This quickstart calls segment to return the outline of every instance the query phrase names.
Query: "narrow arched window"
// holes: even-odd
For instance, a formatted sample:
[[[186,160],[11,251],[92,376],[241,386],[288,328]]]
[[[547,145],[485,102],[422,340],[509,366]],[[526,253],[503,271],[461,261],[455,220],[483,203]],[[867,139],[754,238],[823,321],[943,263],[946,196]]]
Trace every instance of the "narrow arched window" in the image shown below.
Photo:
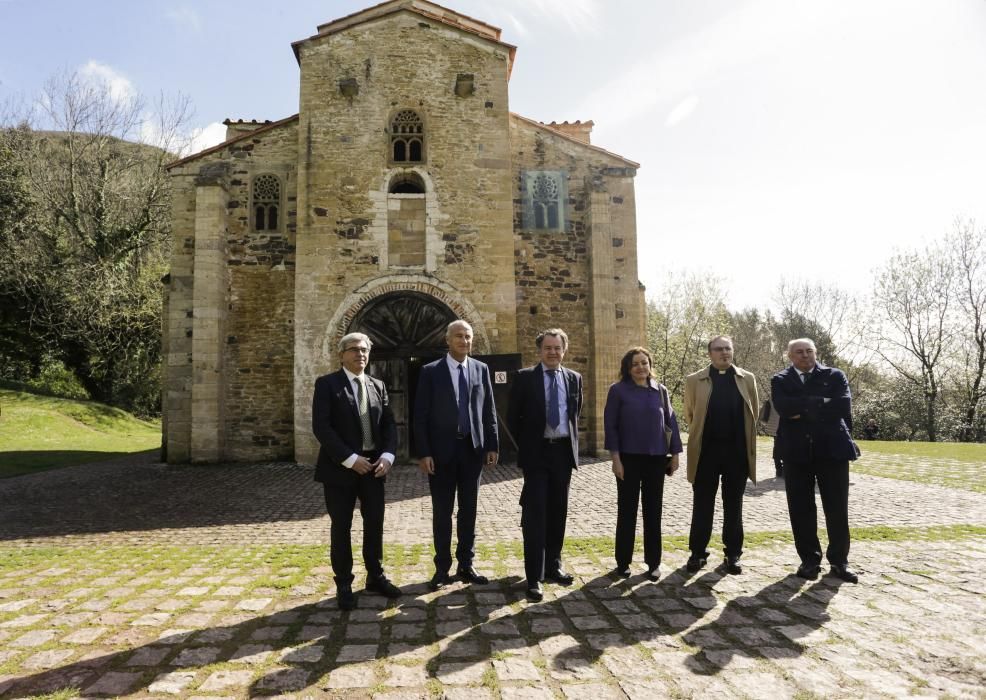
[[[558,221],[559,189],[556,181],[552,178],[540,173],[535,179],[533,191],[533,200],[535,223],[535,229],[558,229]]]
[[[424,161],[424,128],[422,118],[414,110],[400,110],[393,118],[390,125],[391,145],[391,150],[393,162],[412,162],[419,163]]]
[[[276,176],[269,174],[264,174],[256,177],[253,183],[253,228],[257,231],[277,231],[279,224],[279,211],[281,190],[280,181]]]

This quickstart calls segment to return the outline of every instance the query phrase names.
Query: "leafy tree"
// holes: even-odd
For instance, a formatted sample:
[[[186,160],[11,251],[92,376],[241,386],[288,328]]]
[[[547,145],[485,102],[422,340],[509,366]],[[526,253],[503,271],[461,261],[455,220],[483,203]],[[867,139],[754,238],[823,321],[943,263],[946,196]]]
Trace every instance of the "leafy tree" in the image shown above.
[[[882,323],[877,329],[876,349],[880,357],[901,377],[922,394],[924,407],[924,425],[928,440],[934,442],[939,439],[938,420],[948,350],[955,335],[952,319],[956,293],[954,267],[940,246],[932,245],[923,251],[898,253],[887,261],[876,277],[873,301],[882,314]]]
[[[679,397],[683,394],[684,376],[698,369],[708,362],[707,343],[715,335],[729,333],[729,319],[719,278],[692,273],[683,274],[671,273],[666,282],[647,303],[647,341],[654,358],[654,370],[659,380],[667,386],[672,397]]]
[[[962,414],[958,439],[968,442],[986,439],[986,427],[983,416],[983,406],[986,401],[986,241],[986,229],[977,229],[974,220],[956,220],[953,232],[945,241],[954,267],[956,290],[956,309],[958,313],[959,339],[956,355],[958,396]]]
[[[159,391],[157,378],[160,362],[161,277],[166,270],[170,220],[169,192],[163,166],[175,157],[186,114],[183,100],[170,107],[162,101],[151,110],[140,96],[121,94],[106,84],[73,74],[49,80],[33,111],[21,118],[26,126],[3,128],[4,140],[30,195],[32,225],[20,235],[5,235],[0,250],[0,288],[7,312],[53,360],[60,361],[75,374],[93,398],[146,413],[157,410]]]

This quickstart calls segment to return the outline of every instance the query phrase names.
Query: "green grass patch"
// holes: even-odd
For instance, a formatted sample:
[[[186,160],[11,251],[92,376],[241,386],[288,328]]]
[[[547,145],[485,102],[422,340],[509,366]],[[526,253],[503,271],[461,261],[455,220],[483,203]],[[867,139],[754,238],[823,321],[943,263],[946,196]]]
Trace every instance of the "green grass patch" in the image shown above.
[[[859,441],[859,445],[863,454],[901,455],[910,457],[936,459],[946,459],[982,465],[986,462],[986,443],[924,442],[886,441]]]
[[[59,398],[0,388],[0,478],[95,461],[157,448],[161,443],[161,431],[159,422],[141,420],[124,411],[95,402]]]
[[[851,462],[851,471],[855,473],[978,492],[986,494],[986,481],[982,477],[983,467],[986,463],[986,444],[976,443],[943,443],[888,441],[860,441],[859,445],[862,453],[861,459]],[[759,454],[770,454],[773,439],[760,437],[758,441]]]

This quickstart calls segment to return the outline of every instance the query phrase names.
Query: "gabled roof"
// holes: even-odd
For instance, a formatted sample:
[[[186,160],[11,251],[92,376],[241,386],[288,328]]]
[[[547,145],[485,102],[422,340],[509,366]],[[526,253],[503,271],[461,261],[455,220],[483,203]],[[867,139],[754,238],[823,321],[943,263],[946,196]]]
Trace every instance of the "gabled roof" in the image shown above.
[[[567,140],[582,147],[619,160],[634,168],[639,168],[640,164],[607,150],[580,140],[572,136],[543,123],[524,117],[516,113],[511,112],[510,116],[540,130],[548,132],[554,136]]]
[[[206,155],[212,154],[240,141],[248,139],[258,134],[264,133],[299,119],[299,114],[296,114],[277,121],[267,123],[254,129],[229,139],[217,145],[203,150],[180,159],[166,165],[164,169],[169,170],[195,160]],[[228,125],[237,123],[227,118],[223,123]]]
[[[318,25],[316,34],[304,39],[293,42],[292,46],[296,59],[300,61],[299,49],[302,44],[317,38],[327,36],[373,20],[403,11],[414,13],[422,17],[480,37],[507,49],[509,54],[508,77],[511,71],[516,51],[516,46],[501,41],[501,29],[428,0],[386,0],[379,4],[323,24]]]

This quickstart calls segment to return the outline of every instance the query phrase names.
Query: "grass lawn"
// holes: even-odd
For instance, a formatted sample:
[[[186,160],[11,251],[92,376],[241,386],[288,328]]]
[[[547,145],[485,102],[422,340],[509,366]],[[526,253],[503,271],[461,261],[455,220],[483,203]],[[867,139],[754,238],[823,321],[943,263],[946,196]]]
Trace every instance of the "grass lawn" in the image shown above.
[[[979,443],[880,441],[859,441],[862,457],[851,463],[851,472],[986,493],[986,480],[983,473],[986,462],[986,444]],[[772,438],[759,437],[758,442],[758,453],[769,455],[772,448]]]
[[[103,460],[120,455],[139,452],[159,447],[161,442],[160,423],[141,420],[124,411],[94,402],[55,398],[0,388],[0,478],[65,466]]]

